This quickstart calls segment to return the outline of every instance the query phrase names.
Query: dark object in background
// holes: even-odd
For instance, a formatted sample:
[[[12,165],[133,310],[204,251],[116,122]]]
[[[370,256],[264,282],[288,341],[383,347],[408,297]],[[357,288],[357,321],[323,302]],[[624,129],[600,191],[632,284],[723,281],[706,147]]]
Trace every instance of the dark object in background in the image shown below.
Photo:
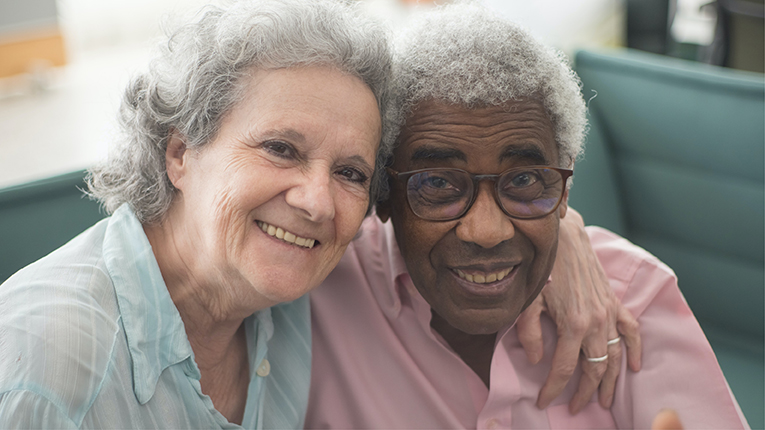
[[[765,5],[763,0],[719,0],[713,3],[717,11],[717,25],[715,31],[715,38],[711,46],[702,50],[702,61],[710,64],[763,73],[765,66]]]
[[[717,16],[714,40],[710,46],[702,46],[678,42],[672,39],[669,29],[672,23],[677,0],[627,0],[627,46],[634,49],[743,70],[763,73],[765,68],[765,0],[723,0],[711,1],[702,7],[714,8]]]
[[[668,51],[668,30],[669,0],[627,0],[627,46],[634,49],[660,54],[666,54]]]

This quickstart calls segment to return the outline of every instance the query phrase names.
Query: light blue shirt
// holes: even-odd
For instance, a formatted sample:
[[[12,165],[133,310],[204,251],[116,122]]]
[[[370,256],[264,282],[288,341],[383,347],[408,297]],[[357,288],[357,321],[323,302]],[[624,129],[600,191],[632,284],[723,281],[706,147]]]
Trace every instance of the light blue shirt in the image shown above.
[[[105,219],[46,257],[21,270],[0,286],[0,428],[242,428],[229,422],[213,406],[211,399],[201,392],[200,374],[180,316],[170,297],[150,245],[141,225],[130,208],[124,205],[109,218]],[[250,364],[250,379],[243,428],[302,428],[307,402],[310,377],[310,312],[307,296],[260,311],[245,320]]]

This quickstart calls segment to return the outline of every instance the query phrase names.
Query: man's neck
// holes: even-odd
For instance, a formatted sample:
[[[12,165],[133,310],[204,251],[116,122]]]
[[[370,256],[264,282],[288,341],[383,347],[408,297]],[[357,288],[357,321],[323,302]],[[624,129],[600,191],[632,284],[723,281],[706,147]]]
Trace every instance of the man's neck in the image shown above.
[[[477,335],[466,333],[454,327],[432,310],[431,328],[441,335],[458,356],[477,374],[488,388],[490,387],[490,373],[496,338],[496,333]]]

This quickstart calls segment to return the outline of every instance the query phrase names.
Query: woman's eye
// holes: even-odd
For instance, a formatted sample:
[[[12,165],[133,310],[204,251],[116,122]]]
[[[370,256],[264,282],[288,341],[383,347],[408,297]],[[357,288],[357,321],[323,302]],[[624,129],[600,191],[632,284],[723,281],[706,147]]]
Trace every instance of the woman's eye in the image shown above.
[[[367,175],[358,170],[354,168],[349,167],[345,167],[337,171],[337,174],[350,182],[362,184],[366,182],[368,179]]]
[[[283,142],[275,141],[273,142],[267,142],[264,146],[269,152],[279,157],[284,158],[296,158],[296,152],[292,146]]]

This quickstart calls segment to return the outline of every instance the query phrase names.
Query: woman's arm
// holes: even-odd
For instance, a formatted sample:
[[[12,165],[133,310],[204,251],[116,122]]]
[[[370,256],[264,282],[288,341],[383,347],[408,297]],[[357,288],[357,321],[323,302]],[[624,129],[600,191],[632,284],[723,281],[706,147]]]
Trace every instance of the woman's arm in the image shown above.
[[[534,302],[522,313],[517,322],[518,335],[530,361],[535,364],[542,359],[543,349],[540,315],[543,311],[550,315],[558,327],[558,340],[551,371],[538,397],[537,406],[544,409],[561,393],[571,377],[581,357],[583,375],[576,394],[569,404],[570,412],[577,413],[589,400],[599,386],[599,402],[606,409],[612,404],[615,384],[619,372],[622,350],[620,343],[624,342],[627,348],[628,362],[631,370],[636,371],[640,370],[641,344],[638,322],[622,305],[612,291],[605,274],[590,244],[581,215],[569,207],[566,217],[561,218],[557,257],[552,273],[552,282],[546,286]],[[586,361],[585,357],[595,358],[607,355],[607,360],[599,362]],[[607,342],[620,337],[620,341]]]

